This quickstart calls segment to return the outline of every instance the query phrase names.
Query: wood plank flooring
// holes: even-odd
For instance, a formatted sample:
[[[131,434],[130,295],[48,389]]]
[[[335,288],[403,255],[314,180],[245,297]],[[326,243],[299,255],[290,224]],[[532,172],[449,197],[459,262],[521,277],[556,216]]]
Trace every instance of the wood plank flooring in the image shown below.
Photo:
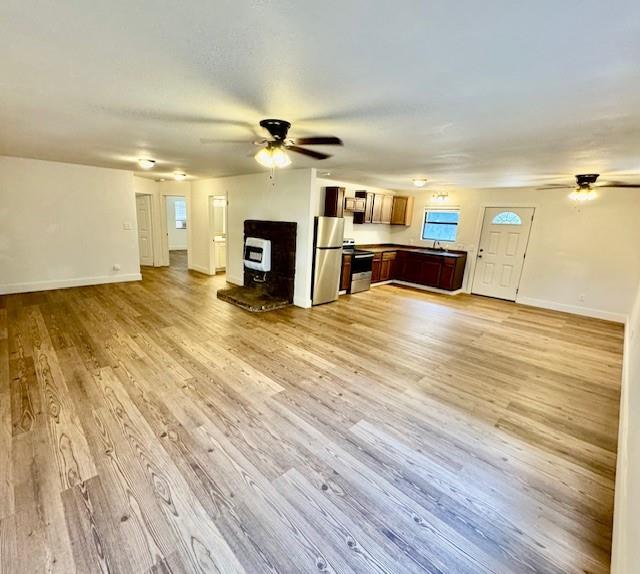
[[[382,286],[309,311],[295,308],[254,316],[214,298],[224,281],[177,268],[144,270],[142,282],[0,297],[0,569],[3,573],[156,572],[515,573],[607,573],[609,565],[623,331],[620,325],[470,296],[446,297],[395,286]]]

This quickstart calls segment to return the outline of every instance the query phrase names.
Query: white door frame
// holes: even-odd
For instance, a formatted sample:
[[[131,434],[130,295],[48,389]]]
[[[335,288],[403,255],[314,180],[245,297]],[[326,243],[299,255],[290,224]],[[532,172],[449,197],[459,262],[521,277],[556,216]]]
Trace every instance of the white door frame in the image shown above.
[[[187,194],[173,193],[160,193],[161,230],[161,242],[164,259],[166,261],[165,266],[169,266],[170,262],[167,219],[167,198],[171,197],[184,199],[186,203],[187,229],[187,246],[188,268],[191,268],[190,262],[191,254],[191,210],[190,199]]]
[[[470,265],[465,292],[471,294],[477,268],[477,259],[478,251],[481,239],[485,213],[488,208],[506,208],[510,207],[517,208],[530,208],[534,209],[534,215],[538,213],[539,204],[534,202],[504,202],[490,202],[481,204],[479,215],[476,222],[476,230],[474,235],[476,239],[474,249],[472,256],[468,258],[467,264]],[[527,260],[525,256],[520,276],[518,280],[518,291],[524,271]],[[532,223],[527,240],[527,251],[532,237],[534,225]],[[516,301],[519,299],[517,294]]]

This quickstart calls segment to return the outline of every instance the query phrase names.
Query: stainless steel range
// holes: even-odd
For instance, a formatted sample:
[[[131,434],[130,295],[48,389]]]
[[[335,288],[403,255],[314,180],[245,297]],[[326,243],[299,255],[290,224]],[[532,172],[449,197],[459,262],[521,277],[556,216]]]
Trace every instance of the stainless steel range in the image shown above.
[[[372,268],[374,253],[372,252],[355,248],[355,239],[345,239],[343,243],[343,252],[352,254],[351,274],[351,287],[350,292],[355,293],[369,290],[371,284]]]

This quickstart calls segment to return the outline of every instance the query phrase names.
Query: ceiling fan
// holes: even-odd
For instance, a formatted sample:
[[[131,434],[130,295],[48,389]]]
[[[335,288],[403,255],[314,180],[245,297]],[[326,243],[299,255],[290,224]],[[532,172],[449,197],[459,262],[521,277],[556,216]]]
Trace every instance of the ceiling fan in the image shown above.
[[[264,119],[258,124],[268,132],[270,136],[253,142],[253,143],[262,147],[255,155],[256,161],[267,168],[281,168],[292,164],[287,151],[295,152],[319,160],[328,159],[331,155],[302,147],[306,145],[343,145],[342,139],[334,136],[321,136],[294,138],[287,137],[291,125],[288,121],[277,119]],[[202,139],[201,143],[214,143],[215,140]]]
[[[595,184],[600,174],[578,174],[575,176],[576,184],[574,191],[569,196],[572,200],[581,201],[593,200],[598,195],[592,187],[611,188],[640,188],[640,184],[621,181],[609,181],[596,185]],[[557,184],[554,183],[536,188],[542,190],[549,189],[569,189],[574,186],[563,184]]]

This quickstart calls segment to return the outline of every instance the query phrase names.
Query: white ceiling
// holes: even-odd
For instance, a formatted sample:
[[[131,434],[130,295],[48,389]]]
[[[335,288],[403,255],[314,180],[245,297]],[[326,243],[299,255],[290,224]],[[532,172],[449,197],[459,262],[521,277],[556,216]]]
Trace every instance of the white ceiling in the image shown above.
[[[620,0],[455,1],[327,0],[320,2],[294,0],[70,1],[2,0],[0,14],[0,154],[13,155],[131,169],[136,158],[149,155],[159,161],[152,173],[155,177],[180,169],[195,177],[257,172],[252,129],[262,117],[276,117],[293,121],[292,135],[333,134],[346,142],[329,161],[318,162],[292,154],[296,166],[330,171],[333,177],[394,188],[408,187],[413,176],[426,175],[433,185],[518,186],[549,179],[561,181],[581,172],[640,174],[640,2]],[[200,138],[245,141],[202,145]]]

